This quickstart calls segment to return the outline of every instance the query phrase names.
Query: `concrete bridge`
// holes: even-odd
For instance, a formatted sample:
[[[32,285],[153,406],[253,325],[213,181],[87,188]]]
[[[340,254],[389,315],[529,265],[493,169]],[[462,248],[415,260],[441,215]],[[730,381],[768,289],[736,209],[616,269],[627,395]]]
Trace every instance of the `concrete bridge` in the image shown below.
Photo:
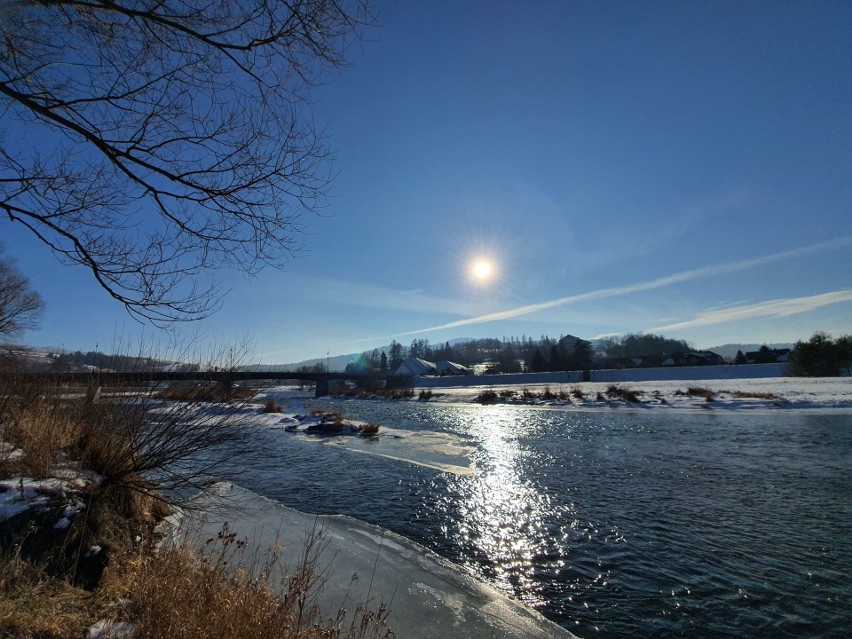
[[[315,383],[315,397],[328,396],[331,381],[393,380],[398,377],[387,373],[331,372],[326,373],[283,371],[247,371],[231,370],[223,371],[213,370],[211,371],[150,371],[71,373],[8,373],[0,374],[0,380],[17,379],[35,379],[53,383],[86,386],[93,395],[97,395],[101,387],[107,386],[132,384],[149,385],[155,382],[175,381],[180,382],[214,382],[221,385],[225,398],[230,395],[234,382],[254,380],[303,380]]]

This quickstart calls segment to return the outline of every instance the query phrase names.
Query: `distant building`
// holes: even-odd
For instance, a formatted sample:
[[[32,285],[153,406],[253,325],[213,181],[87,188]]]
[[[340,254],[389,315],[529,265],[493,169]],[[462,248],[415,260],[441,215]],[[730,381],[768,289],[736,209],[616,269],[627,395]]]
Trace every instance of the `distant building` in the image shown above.
[[[760,350],[747,352],[745,353],[746,363],[750,364],[759,363],[784,363],[789,361],[791,349],[787,348],[777,349],[761,348]]]
[[[578,343],[587,345],[590,350],[593,343],[583,339],[569,334],[562,337],[558,342],[560,347],[566,355],[570,356],[573,355],[574,351],[578,344]]]
[[[393,374],[404,377],[432,375],[437,374],[436,364],[419,358],[410,357],[403,360],[403,361]]]
[[[695,351],[691,352],[683,352],[675,353],[665,358],[660,365],[664,366],[693,366],[720,365],[725,363],[724,358],[719,354],[709,351]]]
[[[445,360],[440,360],[435,364],[436,373],[441,376],[454,375],[471,375],[474,373],[473,369],[456,363]]]

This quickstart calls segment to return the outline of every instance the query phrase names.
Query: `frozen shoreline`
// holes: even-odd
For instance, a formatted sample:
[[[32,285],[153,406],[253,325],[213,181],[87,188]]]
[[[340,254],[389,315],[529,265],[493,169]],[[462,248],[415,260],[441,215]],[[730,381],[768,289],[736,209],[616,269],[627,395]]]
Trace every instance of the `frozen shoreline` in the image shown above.
[[[509,639],[577,639],[574,635],[527,607],[468,575],[463,568],[445,560],[426,548],[397,534],[346,516],[317,516],[303,513],[224,481],[215,485],[210,493],[197,496],[192,513],[173,518],[164,529],[168,540],[204,547],[206,539],[215,538],[227,521],[230,531],[247,540],[250,547],[265,549],[279,543],[284,547],[285,559],[284,572],[292,570],[304,555],[306,542],[316,530],[321,530],[319,545],[323,548],[318,567],[324,583],[318,595],[318,602],[327,615],[333,615],[341,608],[352,610],[359,604],[368,603],[375,608],[383,601],[390,606],[389,624],[400,638],[423,639],[452,637],[456,639],[489,639],[494,636]],[[277,584],[283,574],[273,574],[272,581]]]
[[[852,412],[852,377],[816,378],[779,377],[767,378],[664,380],[652,380],[629,382],[593,382],[477,385],[474,378],[468,386],[430,386],[427,390],[432,393],[428,403],[475,403],[482,391],[516,391],[515,399],[499,397],[495,404],[513,404],[581,409],[656,408],[665,410],[676,409],[726,409],[730,410],[781,409],[825,409],[834,412]],[[637,404],[606,396],[607,388],[614,386],[639,392]],[[523,389],[539,395],[548,390],[557,395],[561,390],[568,396],[564,399],[522,399]],[[705,394],[689,394],[689,388],[708,389],[713,392],[712,400],[708,402]],[[576,388],[583,394],[580,398],[573,394]]]

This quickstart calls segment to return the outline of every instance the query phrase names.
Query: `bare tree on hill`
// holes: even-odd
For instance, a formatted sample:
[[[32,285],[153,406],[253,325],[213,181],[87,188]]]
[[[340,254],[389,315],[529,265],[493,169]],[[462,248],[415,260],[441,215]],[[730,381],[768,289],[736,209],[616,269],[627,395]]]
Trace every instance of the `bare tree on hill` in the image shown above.
[[[38,293],[30,289],[28,280],[15,266],[13,261],[0,257],[0,338],[7,338],[16,336],[25,330],[33,328],[37,325],[42,315],[44,307],[44,302]]]
[[[135,316],[161,324],[204,317],[216,309],[221,298],[211,271],[225,266],[255,273],[265,265],[280,265],[301,248],[305,215],[323,205],[330,181],[330,153],[310,116],[310,92],[329,69],[344,66],[346,46],[375,20],[367,0],[244,0],[44,0],[6,3],[0,9],[0,207],[8,221],[25,226],[64,262],[87,267],[100,285]]]

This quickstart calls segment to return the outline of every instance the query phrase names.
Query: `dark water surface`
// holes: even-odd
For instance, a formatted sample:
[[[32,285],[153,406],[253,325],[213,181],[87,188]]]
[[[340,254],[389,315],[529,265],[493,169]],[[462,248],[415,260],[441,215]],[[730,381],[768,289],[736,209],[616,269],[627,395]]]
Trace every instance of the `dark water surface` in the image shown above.
[[[453,433],[475,446],[476,475],[458,476],[326,445],[296,441],[292,434],[270,429],[245,457],[248,475],[237,480],[248,488],[305,512],[347,514],[407,536],[455,562],[582,637],[846,637],[852,613],[852,476],[852,415],[798,411],[748,412],[723,411],[564,411],[512,406],[463,406],[434,404],[323,400],[319,403],[353,418],[403,429],[426,429]]]

